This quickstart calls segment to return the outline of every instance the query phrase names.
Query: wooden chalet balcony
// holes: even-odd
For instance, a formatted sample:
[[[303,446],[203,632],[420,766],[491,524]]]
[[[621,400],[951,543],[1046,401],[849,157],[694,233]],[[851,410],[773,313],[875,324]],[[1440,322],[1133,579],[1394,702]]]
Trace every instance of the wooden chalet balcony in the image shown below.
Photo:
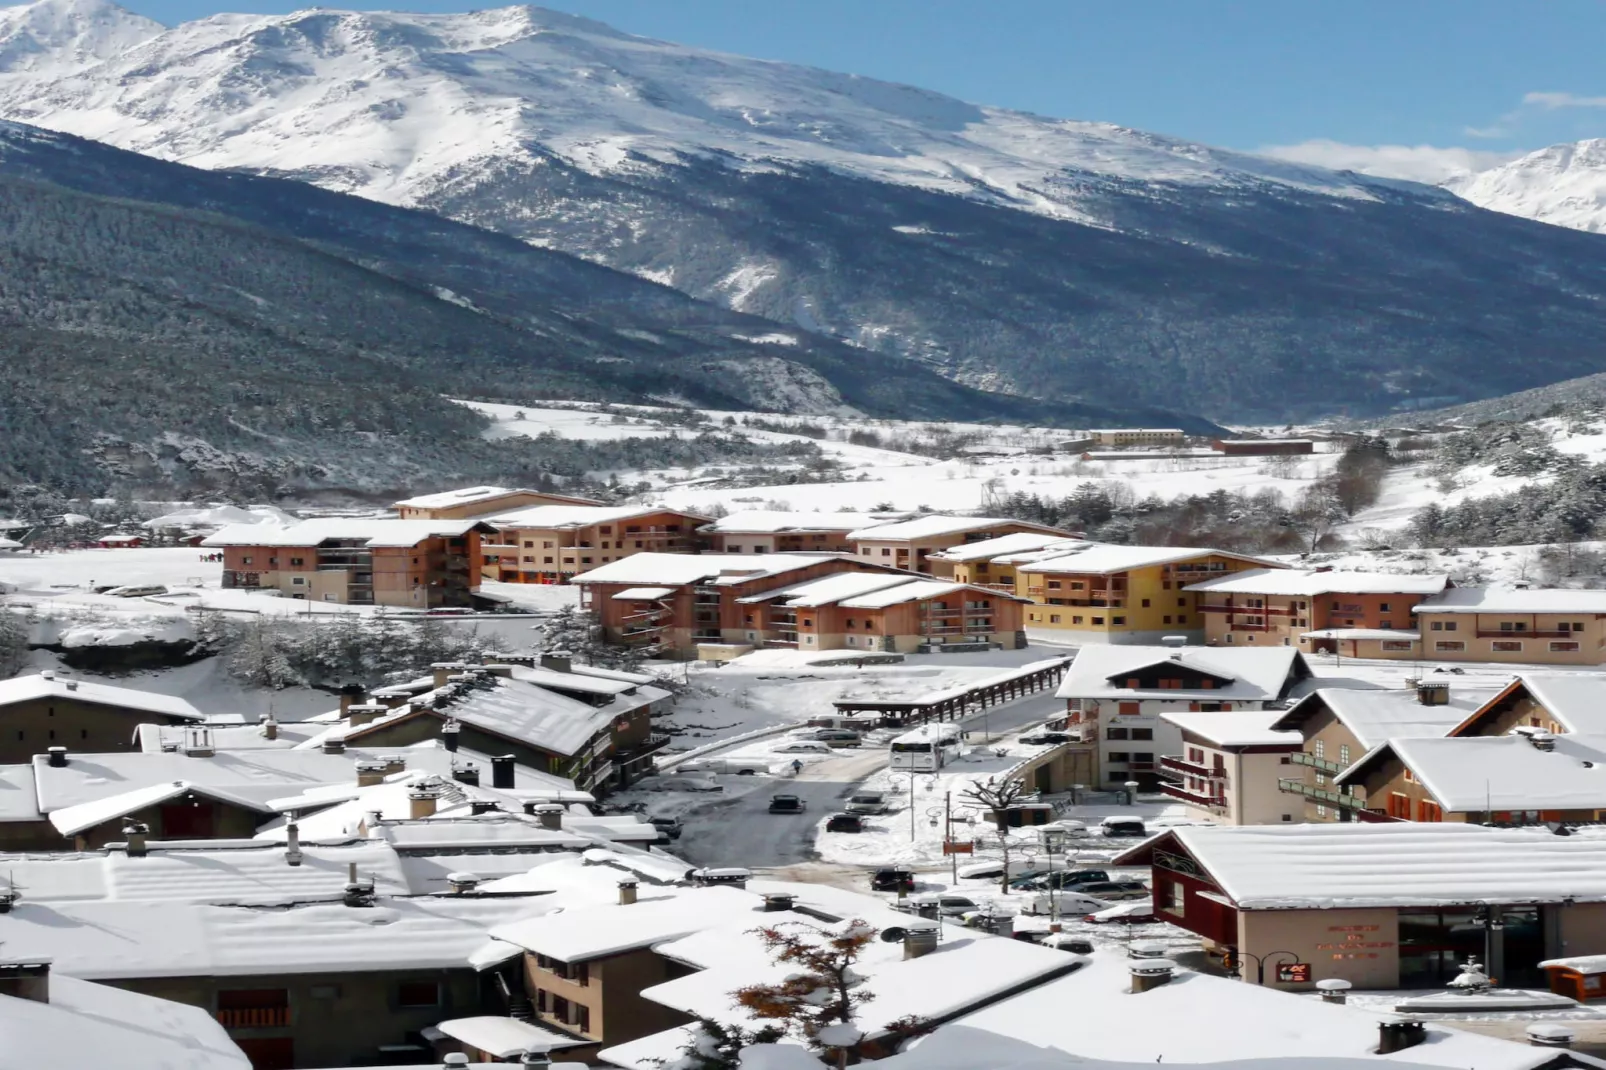
[[[1218,812],[1225,812],[1228,806],[1225,799],[1201,794],[1190,791],[1179,785],[1167,782],[1159,784],[1159,789],[1162,794],[1171,797],[1188,804]]]
[[[1161,756],[1159,763],[1161,773],[1205,779],[1225,778],[1225,770],[1214,770],[1205,766],[1190,762],[1181,757],[1173,756]]]
[[[217,1010],[216,1015],[218,1022],[228,1029],[269,1028],[281,1028],[290,1026],[290,1010],[288,1006],[272,1007]]]

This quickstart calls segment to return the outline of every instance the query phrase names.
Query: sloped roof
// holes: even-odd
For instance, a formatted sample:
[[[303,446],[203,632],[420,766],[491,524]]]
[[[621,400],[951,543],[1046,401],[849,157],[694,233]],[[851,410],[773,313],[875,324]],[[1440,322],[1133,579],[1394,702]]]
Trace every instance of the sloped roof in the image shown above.
[[[962,535],[995,527],[1014,525],[1034,531],[1055,534],[1065,538],[1069,533],[1051,526],[1010,518],[988,517],[970,517],[940,514],[930,514],[924,516],[872,525],[850,532],[848,538],[855,541],[900,541]]]
[[[1141,646],[1118,644],[1089,644],[1080,649],[1055,694],[1061,698],[1142,698],[1270,701],[1280,697],[1292,677],[1303,667],[1303,657],[1291,647],[1242,648]],[[1175,689],[1129,689],[1111,681],[1161,664],[1175,664],[1231,682],[1222,687],[1195,691]]]
[[[1407,765],[1448,812],[1530,810],[1606,810],[1606,735],[1565,734],[1552,737],[1553,751],[1536,748],[1526,734],[1516,733],[1502,736],[1406,737],[1392,739],[1376,748],[1334,779],[1334,783],[1357,783],[1392,756]]]
[[[1280,567],[1277,562],[1205,547],[1160,547],[1096,544],[1062,556],[1040,558],[1032,562],[1029,571],[1036,573],[1051,573],[1106,574],[1184,561],[1203,556],[1217,556],[1238,561],[1250,562],[1267,569]]]
[[[1363,747],[1369,749],[1395,737],[1414,736],[1430,737],[1446,735],[1495,694],[1493,690],[1452,687],[1447,705],[1423,705],[1415,690],[1390,690],[1321,688],[1306,695],[1288,709],[1272,726],[1277,729],[1300,731],[1306,720],[1324,707],[1349,729]]]
[[[182,780],[151,785],[54,811],[49,814],[50,823],[64,836],[73,836],[80,832],[191,793],[242,808],[268,814],[273,812],[263,802],[222,789],[197,785]]]
[[[208,758],[176,752],[112,752],[83,754],[69,753],[65,767],[50,766],[47,755],[34,756],[33,767],[40,808],[48,813],[85,806],[132,792],[183,783],[221,799],[239,800],[239,805],[255,808],[271,799],[321,785],[352,783],[356,777],[353,757],[289,749],[256,749],[241,751],[220,750]]]
[[[1184,590],[1194,591],[1292,596],[1313,596],[1332,593],[1353,594],[1411,594],[1434,595],[1444,591],[1449,581],[1446,574],[1414,575],[1351,571],[1330,571],[1295,569],[1264,568],[1240,571],[1189,585]]]
[[[848,554],[785,553],[763,554],[681,554],[645,552],[631,555],[581,574],[571,580],[575,583],[615,583],[677,586],[704,582],[714,585],[739,583],[781,575],[831,561],[854,560]]]
[[[1538,589],[1511,589],[1465,587],[1450,589],[1420,603],[1413,610],[1417,613],[1494,613],[1583,614],[1606,613],[1606,590]]]
[[[493,938],[567,962],[581,962],[648,946],[727,922],[734,915],[754,914],[762,910],[763,900],[759,895],[735,888],[723,887],[676,889],[655,887],[640,890],[636,904],[609,904],[566,910],[560,915],[536,917],[495,928],[489,933]]]
[[[1161,719],[1176,726],[1184,731],[1222,747],[1249,746],[1299,746],[1304,738],[1297,732],[1276,730],[1270,726],[1281,716],[1280,711],[1250,710],[1223,712],[1168,711],[1161,714]]]
[[[799,512],[756,510],[749,510],[732,513],[703,526],[700,531],[710,534],[758,534],[847,532],[886,522],[884,518],[873,514],[842,512]]]
[[[1018,532],[952,547],[931,555],[935,559],[955,562],[988,561],[1001,555],[1015,554],[1068,548],[1084,541],[1072,537],[1041,532]]]
[[[536,494],[559,501],[580,505],[584,504],[599,505],[603,503],[586,498],[524,488],[510,488],[494,486],[477,486],[416,496],[392,503],[397,508],[442,508],[488,502],[507,496]]]
[[[792,607],[809,607],[827,605],[842,599],[906,583],[912,575],[904,572],[855,572],[838,573],[738,599],[742,603],[755,603],[779,600]]]
[[[265,524],[231,525],[202,540],[200,545],[208,547],[246,546],[285,547],[316,546],[328,540],[361,541],[368,547],[410,547],[432,537],[459,537],[483,523],[475,519],[405,519],[371,518],[322,518],[307,520],[285,527]]]
[[[49,698],[107,705],[134,711],[198,721],[203,718],[202,712],[183,698],[56,674],[35,673],[0,681],[0,707],[14,703]]]
[[[689,517],[697,522],[708,519],[695,514],[662,506],[597,506],[575,505],[534,505],[489,516],[486,521],[500,529],[569,529],[621,522],[640,516],[667,512]]]

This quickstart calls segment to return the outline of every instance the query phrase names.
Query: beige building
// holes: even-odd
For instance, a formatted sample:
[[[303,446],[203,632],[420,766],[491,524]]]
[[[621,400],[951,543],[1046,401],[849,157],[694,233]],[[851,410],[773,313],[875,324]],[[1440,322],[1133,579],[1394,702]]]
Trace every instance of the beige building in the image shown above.
[[[1413,612],[1418,603],[1446,591],[1447,575],[1408,576],[1379,573],[1275,568],[1245,570],[1190,585],[1185,589],[1195,596],[1204,627],[1204,641],[1211,645],[1253,644],[1295,646],[1305,652],[1333,652],[1354,657],[1406,657],[1419,652]]]
[[[771,511],[742,511],[725,516],[701,527],[699,534],[707,549],[715,553],[834,552],[851,552],[853,547],[849,537],[852,532],[896,518],[898,514],[887,516],[846,512],[828,513],[802,513]]]
[[[600,506],[605,503],[591,499],[526,489],[515,489],[492,486],[478,486],[417,496],[392,503],[400,519],[473,519],[521,508],[542,505],[567,505]]]
[[[1498,590],[1489,588],[1455,588],[1416,605],[1415,611],[1426,657],[1439,661],[1461,661],[1594,665],[1606,662],[1606,591],[1539,589]]]
[[[1185,442],[1186,434],[1183,430],[1172,428],[1125,428],[1123,429],[1096,429],[1089,432],[1094,444],[1106,446],[1136,446],[1181,445]]]
[[[1186,804],[1193,818],[1231,825],[1257,825],[1287,823],[1302,818],[1303,801],[1282,791],[1278,781],[1290,772],[1291,756],[1301,749],[1303,739],[1297,732],[1275,730],[1269,727],[1281,714],[1259,710],[1229,713],[1167,712],[1160,717],[1182,732],[1181,752],[1160,758],[1160,772],[1169,779],[1160,786],[1161,792]]]
[[[709,517],[656,506],[591,507],[587,506],[536,506],[490,517],[497,534],[481,542],[485,578],[509,582],[548,584],[566,583],[575,576],[642,552],[689,554],[696,550],[697,530]]]
[[[1073,551],[1086,545],[1077,537],[1034,532],[1021,532],[952,547],[929,556],[933,574],[960,582],[989,587],[1014,594],[1026,594],[1016,589],[1017,572],[1023,564]]]
[[[865,562],[943,576],[951,574],[940,554],[953,548],[1016,533],[1031,533],[1067,539],[1070,533],[1047,525],[1004,518],[965,517],[939,514],[931,514],[911,519],[864,527],[848,535],[854,554]]]

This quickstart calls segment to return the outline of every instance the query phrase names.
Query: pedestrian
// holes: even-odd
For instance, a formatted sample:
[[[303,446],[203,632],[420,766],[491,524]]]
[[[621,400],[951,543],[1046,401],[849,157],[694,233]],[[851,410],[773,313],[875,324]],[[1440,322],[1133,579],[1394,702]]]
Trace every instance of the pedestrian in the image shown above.
[[[792,766],[793,775],[796,776],[800,774],[803,764],[800,759],[793,759]]]

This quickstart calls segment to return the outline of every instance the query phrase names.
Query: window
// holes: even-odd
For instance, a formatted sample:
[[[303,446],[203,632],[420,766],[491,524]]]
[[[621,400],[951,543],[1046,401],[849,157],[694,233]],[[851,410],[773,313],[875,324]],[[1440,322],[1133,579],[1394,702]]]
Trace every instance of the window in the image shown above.
[[[298,557],[290,557],[290,564],[293,566],[299,566],[304,564],[304,558]]]
[[[1440,806],[1435,802],[1427,800],[1420,800],[1418,804],[1418,811],[1417,820],[1423,822],[1437,822],[1442,821],[1442,811]]]
[[[1079,615],[1073,615],[1072,620],[1072,625],[1079,625],[1083,623],[1083,617]]]
[[[882,548],[881,553],[882,556],[891,556],[891,552],[890,548]]]
[[[1129,737],[1129,730],[1124,727],[1119,727],[1111,726],[1106,729],[1106,734],[1105,738],[1109,740],[1127,740]]]
[[[1431,625],[1431,631],[1443,631],[1443,622],[1435,621]]]
[[[1117,713],[1121,715],[1138,715],[1140,712],[1140,703],[1136,701],[1122,701],[1117,704]]]
[[[305,586],[307,581],[304,577],[294,577],[292,580],[292,586]]]
[[[1523,649],[1523,643],[1519,641],[1497,641],[1492,641],[1492,650],[1496,652],[1521,652]]]
[[[1410,651],[1414,643],[1408,640],[1384,640],[1381,645],[1382,651]]]
[[[1444,631],[1456,631],[1458,628],[1458,622],[1452,621],[1447,621],[1444,625]]]
[[[1403,778],[1406,783],[1416,783],[1416,778],[1414,772],[1409,768],[1405,768],[1403,774]]]
[[[1111,624],[1114,626],[1121,626],[1126,624],[1126,618],[1123,616],[1111,617]]]
[[[1379,627],[1382,629],[1392,629],[1392,623],[1388,620],[1383,620],[1379,622]]]
[[[1461,652],[1465,650],[1465,641],[1441,641],[1435,641],[1435,650],[1438,652]]]
[[[1202,749],[1191,746],[1187,748],[1187,760],[1195,764],[1203,764],[1204,760],[1204,753]]]
[[[243,556],[241,560],[243,565],[251,565],[253,562],[253,557],[249,555]]]
[[[1104,617],[1091,617],[1091,624],[1097,626],[1104,624]]]
[[[276,556],[270,556],[268,559],[268,564],[271,566],[275,566],[278,564],[278,560]]]
[[[1141,600],[1141,606],[1144,608],[1149,608],[1151,603],[1149,599],[1146,598]]]
[[[1317,804],[1315,807],[1315,811],[1318,818],[1325,818],[1327,815],[1327,807],[1322,804]]]
[[[1152,764],[1154,760],[1154,752],[1133,752],[1133,761],[1137,763],[1145,763]]]
[[[1162,909],[1169,913],[1179,916],[1185,916],[1185,886],[1179,882],[1173,881],[1169,885],[1165,902]]]
[[[409,1008],[435,1007],[440,1005],[440,993],[438,981],[414,981],[400,983],[397,988],[396,1003],[398,1007]]]
[[[1163,615],[1163,623],[1167,625],[1172,624],[1172,619],[1171,615]]]
[[[1154,736],[1153,729],[1149,728],[1136,727],[1131,730],[1131,738],[1134,740],[1153,740]]]
[[[1325,742],[1320,739],[1316,739],[1313,744],[1313,754],[1316,759],[1324,759],[1325,749]]]
[[[1380,612],[1390,612],[1391,610],[1390,604],[1385,602],[1379,604],[1378,608]]]
[[[1057,580],[1047,580],[1047,588],[1051,590],[1057,590],[1061,588],[1061,582]]]
[[[1128,762],[1130,757],[1128,752],[1115,752],[1113,751],[1108,753],[1107,760],[1113,763],[1120,763],[1124,764]]]
[[[1177,606],[1185,608],[1187,604],[1187,600],[1184,598],[1177,598]]]
[[[1350,764],[1350,746],[1347,744],[1341,744],[1339,748],[1339,764],[1346,767]]]
[[[1400,793],[1390,793],[1387,805],[1387,812],[1389,816],[1406,820],[1411,820],[1411,800],[1407,795]]]
[[[1577,652],[1580,648],[1580,644],[1575,641],[1553,641],[1549,643],[1549,650],[1552,652]]]
[[[217,1020],[226,1028],[271,1028],[288,1026],[290,1022],[290,1009],[287,989],[221,990],[217,996]]]
[[[1061,614],[1051,614],[1049,619],[1051,623],[1061,623]]]

